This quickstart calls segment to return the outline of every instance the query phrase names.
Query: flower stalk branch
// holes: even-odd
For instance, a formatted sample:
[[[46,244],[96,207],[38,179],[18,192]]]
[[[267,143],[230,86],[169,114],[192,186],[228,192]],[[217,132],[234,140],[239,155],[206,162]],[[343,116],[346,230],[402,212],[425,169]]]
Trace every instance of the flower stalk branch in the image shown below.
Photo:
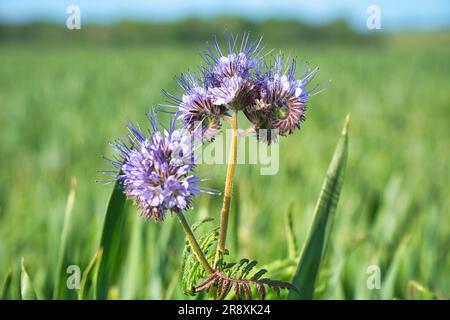
[[[212,274],[214,271],[203,252],[196,238],[183,213],[177,213],[177,215],[186,235],[187,238],[195,256],[200,263],[204,269],[204,270],[208,272],[208,274]]]
[[[221,211],[219,235],[216,253],[215,257],[214,266],[215,268],[225,249],[225,245],[227,233],[232,193],[234,176],[236,168],[237,159],[238,139],[238,135],[237,112],[235,112],[229,121],[232,131],[232,137],[230,147],[229,159],[228,163],[227,170],[224,193],[223,203]]]

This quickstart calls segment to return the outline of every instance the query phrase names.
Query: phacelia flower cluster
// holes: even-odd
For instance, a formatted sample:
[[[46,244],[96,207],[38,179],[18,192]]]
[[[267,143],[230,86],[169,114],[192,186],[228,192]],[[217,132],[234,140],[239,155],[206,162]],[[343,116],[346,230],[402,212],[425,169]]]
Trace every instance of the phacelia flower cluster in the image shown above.
[[[168,211],[181,214],[190,206],[193,196],[201,192],[215,193],[215,191],[198,186],[203,180],[193,173],[195,165],[194,151],[199,143],[212,140],[220,132],[223,119],[234,113],[243,113],[251,123],[258,139],[269,144],[277,140],[277,137],[291,134],[300,127],[305,115],[308,100],[317,87],[308,90],[307,87],[316,74],[318,69],[298,68],[295,59],[287,59],[281,54],[272,56],[272,61],[267,61],[260,39],[256,41],[247,33],[240,39],[228,34],[226,39],[227,49],[223,51],[216,37],[203,56],[205,63],[200,68],[198,73],[187,71],[177,79],[181,94],[177,95],[166,93],[176,111],[169,128],[161,131],[158,127],[156,114],[149,116],[151,128],[145,134],[138,126],[128,125],[129,133],[126,140],[116,140],[113,144],[117,153],[115,160],[108,160],[116,167],[117,171],[109,172],[123,189],[124,193],[138,205],[144,217],[162,221]],[[176,122],[179,118],[182,123],[181,129],[176,129]]]
[[[213,38],[213,46],[208,46],[208,52],[204,54],[204,59],[206,63],[202,70],[211,95],[212,101],[215,105],[224,105],[228,108],[235,111],[243,109],[254,101],[256,90],[252,75],[252,71],[258,64],[262,52],[261,41],[255,42],[248,34],[244,34],[240,43],[236,37],[227,34],[227,46],[228,51],[225,54],[220,47],[217,38]]]
[[[138,126],[128,125],[129,132],[126,141],[116,140],[113,144],[117,152],[117,157],[110,161],[118,170],[117,181],[119,181],[127,197],[133,200],[141,210],[142,216],[160,221],[164,220],[166,212],[181,213],[189,207],[193,196],[204,190],[199,187],[201,179],[192,173],[195,166],[194,155],[194,149],[195,143],[193,137],[184,130],[175,128],[176,122],[173,118],[169,129],[159,130],[156,115],[149,116],[151,126],[147,137]]]
[[[307,91],[307,86],[314,77],[318,70],[317,68],[313,70],[308,69],[303,72],[300,77],[297,77],[298,69],[295,59],[286,64],[284,55],[280,54],[274,58],[273,66],[267,67],[263,74],[258,74],[259,79],[257,80],[259,93],[258,99],[244,110],[247,117],[255,126],[257,133],[257,137],[269,143],[279,135],[284,136],[293,133],[295,129],[299,129],[301,124],[305,119],[305,114],[307,106],[307,102],[311,94],[317,87]]]
[[[178,84],[184,93],[181,98],[166,92],[166,94],[177,107],[177,113],[182,120],[184,128],[190,133],[199,133],[204,140],[210,141],[220,132],[221,124],[221,117],[225,114],[226,110],[225,105],[218,105],[213,103],[211,95],[204,81],[200,80],[198,76],[191,72],[181,75],[178,80]]]
[[[300,73],[295,59],[287,59],[281,54],[273,56],[272,62],[267,62],[260,39],[256,41],[247,33],[240,39],[231,35],[226,36],[227,51],[222,50],[217,39],[213,37],[213,43],[203,55],[205,63],[201,68],[198,76],[191,72],[181,75],[178,81],[182,92],[181,97],[174,95],[168,94],[177,110],[185,128],[191,132],[201,127],[204,140],[212,140],[221,130],[221,119],[233,112],[242,111],[253,125],[259,139],[268,143],[275,141],[278,135],[284,136],[292,133],[299,128],[304,120],[308,100],[315,88],[308,90],[307,86],[314,77],[318,69],[311,70],[307,67]]]

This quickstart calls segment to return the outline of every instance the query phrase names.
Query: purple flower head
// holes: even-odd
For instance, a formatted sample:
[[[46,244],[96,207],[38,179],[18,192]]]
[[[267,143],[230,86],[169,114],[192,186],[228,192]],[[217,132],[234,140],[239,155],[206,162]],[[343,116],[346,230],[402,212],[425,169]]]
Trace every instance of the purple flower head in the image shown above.
[[[141,214],[146,218],[153,218],[158,221],[164,220],[166,211],[181,213],[189,207],[193,196],[204,190],[198,186],[202,179],[192,173],[195,166],[194,155],[195,139],[183,129],[175,129],[175,117],[171,123],[170,128],[159,131],[156,114],[149,116],[151,126],[147,137],[138,126],[128,125],[129,133],[127,137],[127,142],[118,139],[113,145],[117,152],[117,157],[110,161],[119,171],[116,180],[121,182],[124,193],[138,205],[141,210]]]
[[[243,109],[247,106],[254,103],[254,101],[257,96],[257,92],[254,84],[251,80],[243,78],[237,75],[227,78],[223,78],[220,86],[208,89],[215,105],[227,105],[234,110],[238,110]]]
[[[181,97],[166,93],[167,97],[168,96],[178,109],[178,116],[182,119],[183,125],[190,133],[197,132],[199,127],[201,128],[200,133],[202,139],[209,141],[213,140],[216,135],[220,132],[221,124],[220,120],[226,109],[221,105],[217,105],[212,102],[212,98],[208,90],[205,86],[205,81],[200,80],[197,75],[191,72],[185,74],[181,74],[178,80],[178,83],[182,91]]]
[[[261,43],[261,39],[255,43],[248,33],[245,33],[239,43],[237,37],[226,33],[227,52],[223,52],[216,37],[213,38],[213,45],[208,47],[208,51],[204,56],[207,65],[202,69],[212,98],[212,102],[217,105],[225,105],[231,109],[238,110],[245,108],[245,106],[252,102],[254,88],[251,70],[258,65],[262,50]]]
[[[273,66],[269,66],[268,70],[258,76],[257,84],[260,96],[255,102],[244,110],[247,117],[255,126],[257,131],[264,129],[267,130],[276,130],[279,135],[283,136],[292,133],[295,129],[300,128],[301,123],[305,118],[305,113],[307,105],[307,101],[311,94],[317,87],[307,91],[306,87],[317,73],[318,69],[310,70],[309,68],[302,73],[300,77],[296,77],[298,69],[294,59],[285,67],[284,56],[280,55],[275,58]],[[268,136],[266,141],[269,143],[273,140]]]

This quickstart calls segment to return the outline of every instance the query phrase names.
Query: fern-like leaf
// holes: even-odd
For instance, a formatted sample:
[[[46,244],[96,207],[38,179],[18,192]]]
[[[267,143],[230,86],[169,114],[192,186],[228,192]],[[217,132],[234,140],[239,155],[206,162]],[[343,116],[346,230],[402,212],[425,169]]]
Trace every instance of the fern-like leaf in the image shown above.
[[[183,252],[182,275],[182,282],[184,293],[188,295],[196,295],[195,286],[202,279],[208,276],[208,275],[197,260],[194,255],[188,241],[186,241],[185,247]],[[199,239],[199,243],[202,250],[205,254],[208,260],[211,261],[214,257],[215,252],[214,249],[217,242],[218,232],[218,228],[216,228],[208,233],[204,235]],[[198,228],[198,227],[205,223],[212,221],[212,218],[207,218],[194,225],[193,227],[194,233]]]
[[[217,264],[216,269],[213,273],[209,274],[205,271],[198,261],[193,253],[188,241],[186,243],[183,254],[182,273],[182,283],[185,294],[194,295],[203,291],[207,292],[212,288],[215,296],[218,300],[222,300],[233,294],[235,298],[239,300],[244,299],[251,300],[255,294],[260,299],[264,299],[268,290],[270,290],[278,295],[281,289],[297,290],[292,284],[283,281],[266,278],[262,278],[268,271],[265,269],[257,269],[257,260],[242,259],[238,262],[227,262],[223,259],[229,254],[226,249]],[[215,247],[218,237],[218,228],[215,229],[199,238],[199,244],[208,261],[213,261],[215,257]],[[213,219],[206,219],[197,223],[193,227],[193,231],[196,232],[199,226]]]
[[[216,298],[220,300],[224,299],[233,291],[236,299],[241,300],[241,299],[252,300],[254,291],[258,297],[263,300],[268,288],[277,294],[279,294],[281,289],[297,290],[293,285],[287,282],[265,278],[260,278],[268,271],[264,269],[252,272],[258,262],[254,260],[243,259],[239,262],[235,263],[221,264],[220,271],[216,271],[210,275],[194,288],[194,292],[207,291],[214,287],[216,288]]]

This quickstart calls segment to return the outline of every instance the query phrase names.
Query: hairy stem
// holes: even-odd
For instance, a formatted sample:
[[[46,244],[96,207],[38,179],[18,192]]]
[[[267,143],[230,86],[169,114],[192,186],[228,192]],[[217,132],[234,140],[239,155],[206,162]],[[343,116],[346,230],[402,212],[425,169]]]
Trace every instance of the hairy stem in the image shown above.
[[[232,132],[232,138],[230,148],[229,158],[226,177],[222,210],[221,209],[220,225],[219,236],[215,258],[214,265],[214,269],[217,264],[225,249],[225,245],[227,233],[232,192],[234,175],[236,167],[237,158],[238,136],[237,113],[236,111],[229,120],[231,126]]]
[[[205,270],[209,273],[212,274],[214,271],[204,254],[198,242],[183,213],[177,213],[177,215],[181,224],[183,228],[190,245],[197,259]]]

